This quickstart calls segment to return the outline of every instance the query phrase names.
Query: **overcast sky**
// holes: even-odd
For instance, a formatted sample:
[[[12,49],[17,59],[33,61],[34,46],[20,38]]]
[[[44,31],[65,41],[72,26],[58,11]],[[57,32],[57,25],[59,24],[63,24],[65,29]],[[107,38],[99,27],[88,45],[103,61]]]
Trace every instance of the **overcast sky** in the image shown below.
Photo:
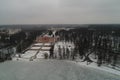
[[[112,23],[120,23],[120,0],[0,0],[0,24],[99,24]]]

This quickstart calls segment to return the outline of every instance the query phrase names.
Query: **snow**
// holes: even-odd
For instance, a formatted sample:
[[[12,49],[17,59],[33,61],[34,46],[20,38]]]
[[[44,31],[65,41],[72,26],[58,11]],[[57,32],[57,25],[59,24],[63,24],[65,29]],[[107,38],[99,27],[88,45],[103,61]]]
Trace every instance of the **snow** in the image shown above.
[[[36,43],[33,45],[43,45],[43,43]]]
[[[39,52],[37,56],[37,58],[44,58],[44,54],[41,52]]]
[[[48,46],[52,44],[50,43],[45,43],[44,45]]]
[[[32,47],[29,49],[40,49],[40,47]]]
[[[55,48],[58,48],[60,45],[60,48],[64,48],[62,47],[66,48],[70,48],[68,49],[74,48],[74,44],[70,42],[59,41],[60,42],[58,42],[55,44]]]
[[[50,50],[51,47],[42,47],[43,51],[45,49]]]
[[[11,61],[5,62],[0,64],[0,80],[119,80],[120,78],[120,76],[114,75],[110,73],[103,71],[92,68],[89,67],[76,65],[75,63],[71,63],[70,61],[58,60],[49,60],[39,59],[41,60],[37,60],[32,62],[31,60],[31,62],[25,61],[27,62],[23,61]]]
[[[54,54],[55,52],[54,56],[57,56],[55,57],[60,58],[59,52],[59,48],[61,49],[61,53],[62,57],[64,55],[62,54],[67,54],[66,50],[67,52],[67,48],[70,52],[69,56],[70,54],[71,56],[71,52],[72,52],[74,48],[74,44],[71,42],[60,41],[56,43],[55,42],[54,49]],[[64,49],[64,50],[63,51],[63,49]],[[66,53],[64,53],[64,52],[65,52]]]
[[[92,54],[88,56],[90,57],[90,59],[95,62],[97,62],[98,58],[97,55],[95,60],[95,56],[96,55]]]
[[[60,60],[45,60],[40,58],[44,58],[44,53],[46,53],[50,54],[49,51],[41,51],[40,50],[36,56],[36,59],[32,60],[34,61],[29,62],[29,59],[37,53],[38,50],[29,50],[24,53],[26,54],[22,54],[22,58],[19,58],[19,61],[14,60],[9,63],[8,62],[4,63],[6,64],[0,65],[0,80],[34,80],[119,80],[120,78],[120,71],[115,70],[107,67],[105,66],[98,67],[96,63],[93,63],[96,62],[96,59],[94,59],[94,55],[90,55],[90,59],[91,58],[94,62],[90,64],[88,66],[86,62],[76,62]],[[69,51],[73,51],[71,50],[74,49],[74,44],[71,42],[60,41],[56,43],[55,42],[54,51],[56,56],[59,56],[58,51],[59,46],[61,49],[65,48],[65,52],[67,48]],[[39,49],[41,48],[37,46],[41,46],[44,44],[46,46],[48,46],[52,44],[50,43],[34,43],[31,47],[30,49]],[[46,49],[48,50],[52,47],[42,47],[43,50]],[[6,67],[10,66],[9,67],[9,68]],[[6,75],[7,77],[4,76]],[[34,46],[35,44],[36,46]]]
[[[22,53],[22,58],[29,58],[35,55],[37,52],[36,50],[30,50],[26,51],[23,55]]]
[[[86,61],[84,62],[77,62],[78,65],[88,67],[93,68],[104,71],[108,72],[113,74],[120,75],[120,71],[107,67],[103,65],[99,67],[98,67],[96,63],[94,63],[94,62],[89,64],[88,66]]]
[[[49,50],[51,47],[44,47],[42,46],[44,44],[44,45],[51,45],[51,43],[45,43],[45,44],[44,43],[34,43],[30,48],[28,48],[28,51],[25,52],[24,54],[23,53],[21,58],[19,58],[19,60],[23,60],[24,61],[24,60],[26,61],[25,59],[28,59],[29,60],[30,58],[33,57],[37,52],[39,53],[36,55],[36,58],[44,58],[44,53],[48,53],[49,54],[49,51],[47,51],[45,52],[45,51],[40,51],[38,52],[38,51],[40,48],[44,50],[45,49]],[[18,59],[18,57],[15,59],[15,58],[13,59],[14,60]],[[35,50],[32,50],[32,49],[35,49]],[[42,47],[42,48],[41,47]],[[31,50],[30,49],[31,49]]]
[[[28,51],[26,51],[24,54],[21,55],[21,58],[16,57],[16,58],[13,58],[13,60],[18,60],[19,59],[21,61],[22,60],[22,61],[26,61],[26,59],[28,59],[27,61],[29,61],[31,57],[33,57],[38,52],[38,54],[36,55],[36,59],[44,58],[44,53],[47,53],[49,55],[50,54],[49,51],[39,51],[39,49],[43,49],[43,50],[46,50],[47,49],[47,50],[50,50],[51,47],[44,47],[44,45],[46,46],[51,45],[51,43],[35,43],[31,45],[31,47],[28,48]],[[32,50],[32,49],[35,49],[35,50]],[[45,44],[43,45],[43,44]],[[39,51],[39,52],[38,51]],[[35,60],[35,59],[34,60]]]
[[[40,51],[37,56],[38,59],[43,58],[44,58],[44,54],[47,53],[49,55],[50,54],[49,51]]]

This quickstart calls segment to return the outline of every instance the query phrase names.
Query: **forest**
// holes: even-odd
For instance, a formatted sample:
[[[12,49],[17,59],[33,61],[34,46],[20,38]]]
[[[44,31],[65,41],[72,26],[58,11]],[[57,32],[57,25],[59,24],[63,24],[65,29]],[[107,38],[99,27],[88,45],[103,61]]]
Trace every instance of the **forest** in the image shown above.
[[[89,56],[94,55],[94,59],[98,60],[96,61],[97,65],[100,66],[103,64],[112,65],[113,67],[115,66],[119,66],[120,64],[120,28],[117,26],[115,29],[113,26],[107,27],[100,25],[90,25],[86,27],[86,26],[83,27],[76,25],[73,27],[73,25],[59,25],[58,28],[66,26],[65,28],[72,28],[68,30],[60,30],[55,33],[56,36],[59,36],[59,41],[70,42],[74,43],[75,46],[73,50],[71,55],[68,53],[70,53],[68,49],[66,51],[67,55],[65,56],[60,56],[62,57],[63,60],[64,58],[68,59],[66,56],[69,56],[70,56],[70,59],[75,60],[75,59],[78,55],[81,60],[82,58],[82,62],[88,61],[87,62],[89,63],[94,62],[91,58],[91,57]],[[46,30],[52,27],[51,26],[53,25],[47,25],[47,28],[41,28],[41,27],[38,29],[30,28],[32,29],[24,29],[19,33],[10,36],[8,35],[1,35],[2,37],[0,40],[1,43],[4,43],[8,44],[4,47],[9,46],[15,46],[16,48],[17,53],[24,53],[25,49],[27,48],[33,43],[37,36],[41,35],[46,32],[49,32],[49,35],[53,34],[52,33],[52,31]],[[50,56],[51,58],[54,53],[53,54],[54,45],[50,50]],[[61,50],[59,47],[59,53],[61,53],[62,48]],[[6,36],[8,37],[6,40]],[[2,55],[0,58],[2,59]],[[58,27],[53,26],[56,28]],[[64,52],[64,49],[63,50]]]
[[[73,61],[77,55],[78,56],[79,55],[82,60],[83,58],[83,62],[86,61],[89,63],[93,62],[90,57],[91,54],[94,55],[94,58],[97,59],[97,62],[96,62],[98,66],[101,66],[103,64],[112,65],[113,67],[118,65],[120,64],[119,60],[120,62],[120,32],[119,28],[118,30],[112,30],[114,29],[108,30],[103,29],[105,28],[101,29],[85,28],[77,28],[73,29],[67,30],[62,30],[57,32],[57,33],[55,34],[60,36],[60,41],[71,42],[73,42],[75,45],[74,52],[73,50],[71,57]]]
[[[46,29],[34,30],[25,29],[20,32],[12,35],[6,34],[1,34],[0,37],[1,35],[0,44],[0,62],[2,62],[10,59],[11,60],[14,54],[13,48],[14,46],[16,50],[16,54],[23,54],[26,48],[28,48],[33,42],[34,44],[34,40],[35,40],[37,36],[41,35],[42,33],[46,31]]]

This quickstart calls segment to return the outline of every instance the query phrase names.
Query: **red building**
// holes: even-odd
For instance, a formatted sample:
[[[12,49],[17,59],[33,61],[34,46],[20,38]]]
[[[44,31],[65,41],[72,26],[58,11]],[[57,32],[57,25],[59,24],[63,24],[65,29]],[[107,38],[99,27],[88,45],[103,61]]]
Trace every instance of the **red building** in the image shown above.
[[[59,40],[59,37],[54,37],[44,36],[42,37],[38,37],[36,38],[36,42],[45,43],[53,43]]]

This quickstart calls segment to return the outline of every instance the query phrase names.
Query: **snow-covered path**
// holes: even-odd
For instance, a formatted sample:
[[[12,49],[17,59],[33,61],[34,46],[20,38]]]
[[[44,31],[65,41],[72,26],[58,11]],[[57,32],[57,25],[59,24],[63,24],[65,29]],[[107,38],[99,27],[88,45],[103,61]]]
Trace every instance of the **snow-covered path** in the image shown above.
[[[73,63],[69,61],[59,60],[41,60],[39,61],[35,61],[31,62],[25,61],[13,61],[5,62],[0,64],[0,80],[120,80],[120,76],[119,76],[106,72],[95,69],[82,66],[76,65],[76,63]]]

